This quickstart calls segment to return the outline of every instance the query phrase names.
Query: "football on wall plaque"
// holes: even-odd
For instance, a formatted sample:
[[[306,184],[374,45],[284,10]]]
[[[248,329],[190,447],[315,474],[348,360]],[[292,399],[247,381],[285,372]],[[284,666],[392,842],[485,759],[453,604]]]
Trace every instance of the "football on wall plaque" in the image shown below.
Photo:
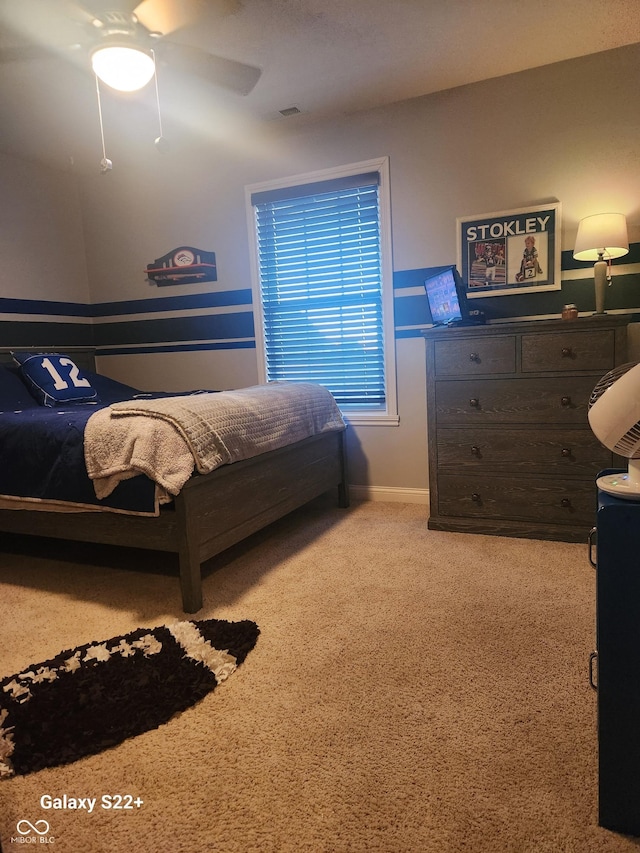
[[[144,269],[148,278],[159,286],[196,283],[217,280],[217,274],[215,253],[188,246],[181,246],[158,258]]]

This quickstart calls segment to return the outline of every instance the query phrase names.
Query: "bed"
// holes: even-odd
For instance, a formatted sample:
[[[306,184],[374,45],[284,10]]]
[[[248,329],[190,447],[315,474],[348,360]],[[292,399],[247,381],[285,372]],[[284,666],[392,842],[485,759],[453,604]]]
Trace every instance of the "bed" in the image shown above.
[[[89,511],[74,512],[70,523],[61,523],[62,515],[56,510],[1,508],[0,513],[0,532],[140,548],[175,553],[177,557],[183,610],[195,614],[203,605],[201,569],[202,563],[257,531],[326,492],[336,488],[339,507],[349,505],[344,430],[335,428],[230,464],[223,464],[208,473],[193,473],[170,503],[162,505],[157,516]],[[94,350],[71,347],[54,349],[68,355],[79,368],[86,371],[95,371]],[[12,363],[11,350],[0,347],[0,365]],[[31,352],[42,353],[42,348]]]

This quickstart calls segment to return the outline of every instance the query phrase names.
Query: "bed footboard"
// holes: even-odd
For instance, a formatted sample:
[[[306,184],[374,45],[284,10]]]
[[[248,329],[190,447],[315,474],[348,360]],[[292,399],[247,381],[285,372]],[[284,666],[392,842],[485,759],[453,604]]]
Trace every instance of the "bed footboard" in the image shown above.
[[[329,432],[253,458],[222,467],[204,477],[194,477],[185,486],[175,502],[178,521],[180,576],[184,611],[194,613],[202,607],[201,563],[334,487],[338,488],[338,504],[346,508],[349,502],[344,447],[344,432]],[[215,475],[215,486],[209,479]]]
[[[221,467],[206,475],[196,476],[189,480],[172,506],[162,510],[159,517],[154,518],[105,513],[81,513],[66,516],[72,523],[61,525],[59,513],[22,510],[0,510],[0,531],[29,535],[172,552],[178,555],[182,603],[185,613],[196,613],[202,606],[201,563],[332,488],[338,488],[338,505],[345,507],[349,505],[344,430],[317,435],[294,444],[230,465]]]

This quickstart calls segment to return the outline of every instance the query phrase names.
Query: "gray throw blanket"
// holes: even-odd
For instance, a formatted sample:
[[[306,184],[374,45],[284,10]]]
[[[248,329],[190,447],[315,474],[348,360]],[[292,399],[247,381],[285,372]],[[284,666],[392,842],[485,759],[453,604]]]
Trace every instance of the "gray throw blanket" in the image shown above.
[[[85,459],[88,472],[99,498],[106,497],[121,480],[144,473],[170,495],[176,495],[195,469],[203,475],[224,464],[228,464],[276,449],[326,431],[345,429],[345,424],[334,398],[323,386],[307,383],[275,382],[238,390],[156,399],[137,399],[116,403],[95,413],[89,420],[85,432]],[[169,499],[164,494],[160,501]]]

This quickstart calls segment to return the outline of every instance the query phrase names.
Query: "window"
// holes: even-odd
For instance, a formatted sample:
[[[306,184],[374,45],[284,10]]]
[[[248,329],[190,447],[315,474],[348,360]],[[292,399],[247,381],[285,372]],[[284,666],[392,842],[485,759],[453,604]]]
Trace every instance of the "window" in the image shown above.
[[[247,188],[255,240],[254,259],[256,334],[262,381],[286,380],[318,382],[328,388],[352,423],[396,422],[395,378],[389,226],[388,163],[387,158],[279,182]]]

